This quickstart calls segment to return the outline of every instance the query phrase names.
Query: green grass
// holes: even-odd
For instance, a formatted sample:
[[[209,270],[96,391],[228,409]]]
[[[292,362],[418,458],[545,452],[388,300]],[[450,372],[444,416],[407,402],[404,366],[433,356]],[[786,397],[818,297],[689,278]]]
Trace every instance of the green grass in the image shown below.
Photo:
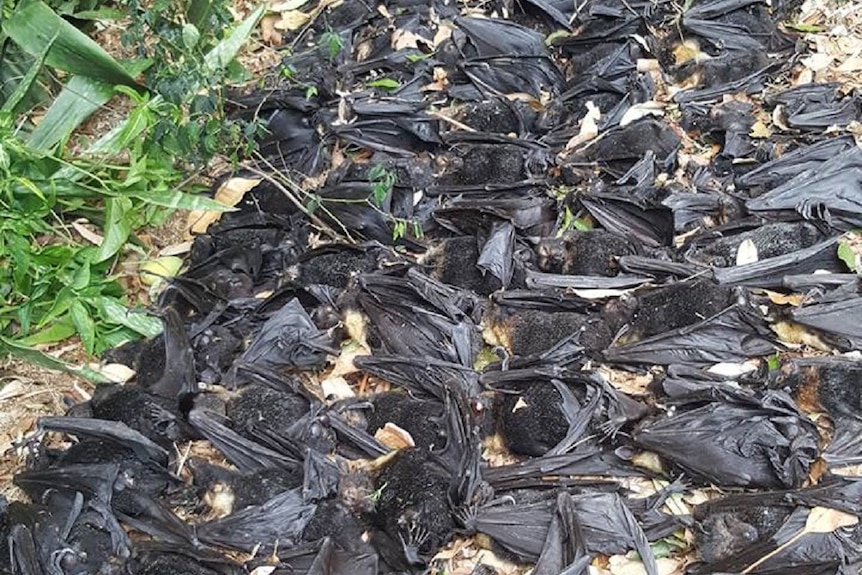
[[[0,44],[4,45],[0,92],[0,351],[49,368],[66,369],[91,378],[97,376],[57,360],[37,349],[77,336],[87,354],[96,355],[125,341],[159,333],[162,322],[140,310],[133,310],[120,282],[118,264],[134,250],[147,255],[136,235],[139,230],[161,224],[175,209],[225,209],[198,192],[189,176],[219,154],[236,160],[260,126],[229,121],[225,115],[221,87],[246,77],[234,58],[253,32],[263,7],[238,24],[232,23],[224,0],[194,0],[184,9],[161,0],[146,9],[135,0],[121,0],[120,5],[102,5],[92,0],[68,0],[50,5],[38,0],[4,3]],[[105,51],[62,15],[78,18],[116,17],[118,13],[132,14],[126,38],[141,47],[135,60],[119,62]],[[117,127],[83,149],[70,145],[75,128],[117,96],[128,96],[133,106]],[[97,245],[85,239],[76,229],[83,219],[101,238]],[[37,126],[32,120],[35,111],[43,117]],[[158,35],[160,42],[144,42]]]

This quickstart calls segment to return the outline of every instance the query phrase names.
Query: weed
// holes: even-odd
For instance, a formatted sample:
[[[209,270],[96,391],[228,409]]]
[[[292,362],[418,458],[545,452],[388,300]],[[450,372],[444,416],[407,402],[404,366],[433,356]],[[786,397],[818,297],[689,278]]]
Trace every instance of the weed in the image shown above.
[[[344,45],[343,38],[338,33],[331,30],[328,30],[321,35],[322,44],[327,48],[328,57],[330,61],[334,60],[342,50]]]
[[[195,195],[187,170],[204,165],[215,153],[235,156],[246,151],[238,147],[259,129],[257,122],[246,125],[226,121],[220,92],[211,88],[238,74],[231,62],[262,13],[262,8],[231,31],[226,27],[228,6],[204,0],[192,0],[183,17],[169,21],[158,9],[169,6],[161,0],[146,10],[135,0],[125,0],[133,7],[131,33],[142,33],[141,39],[163,34],[159,42],[138,42],[148,50],[144,59],[121,65],[40,0],[23,0],[4,16],[2,43],[13,60],[31,64],[27,72],[3,84],[0,101],[0,351],[55,369],[65,369],[94,378],[95,374],[75,368],[32,348],[61,341],[77,334],[87,353],[95,354],[129,340],[161,332],[159,319],[129,310],[118,266],[129,251],[144,251],[134,234],[138,229],[161,224],[173,209],[225,209],[210,199]],[[74,128],[119,91],[131,99],[133,107],[125,121],[77,155],[64,146]],[[37,128],[29,123],[34,91],[49,106]],[[63,11],[89,8],[88,0],[68,1]],[[144,70],[148,91],[135,80]],[[51,80],[62,76],[57,70],[64,72],[67,86]],[[50,50],[52,70],[43,67]]]
[[[386,199],[391,193],[397,181],[397,176],[395,172],[387,168],[381,164],[375,164],[369,171],[368,177],[372,184],[371,199],[377,207],[381,207]]]

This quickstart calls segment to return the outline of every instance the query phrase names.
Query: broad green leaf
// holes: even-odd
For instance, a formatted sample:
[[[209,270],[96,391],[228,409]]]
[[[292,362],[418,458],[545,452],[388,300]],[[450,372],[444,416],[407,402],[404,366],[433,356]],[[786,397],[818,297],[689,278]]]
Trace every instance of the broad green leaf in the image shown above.
[[[72,336],[76,333],[76,329],[70,318],[65,317],[52,324],[48,327],[21,339],[17,340],[17,342],[26,346],[32,346],[56,343],[64,340]]]
[[[96,43],[72,25],[64,20],[47,5],[39,0],[22,0],[9,19],[4,22],[3,31],[26,52],[35,56],[41,54],[47,46],[51,46],[45,61],[49,66],[112,84],[122,84],[134,87],[139,87],[134,78],[114,59]]]
[[[209,70],[214,72],[227,66],[234,58],[238,52],[246,42],[255,28],[259,20],[266,11],[266,6],[261,6],[251,14],[226,38],[220,42],[209,52],[205,55],[204,64]]]
[[[115,299],[107,297],[98,297],[96,302],[104,318],[114,323],[125,326],[146,337],[153,337],[162,332],[163,326],[160,319],[142,313],[129,310]]]
[[[858,273],[862,271],[859,266],[859,256],[848,241],[840,241],[837,250],[837,255],[839,259],[845,263],[849,270]]]
[[[71,287],[73,291],[78,292],[85,289],[91,283],[91,277],[90,260],[83,262],[75,273]]]
[[[96,383],[108,383],[107,379],[102,375],[95,371],[86,367],[76,367],[52,356],[40,351],[27,346],[17,341],[0,336],[0,353],[12,355],[27,362],[48,369],[62,371],[84,378]]]
[[[81,300],[77,299],[72,302],[70,309],[70,316],[80,338],[88,354],[92,354],[95,346],[95,324],[86,305]]]
[[[114,256],[125,244],[132,230],[129,213],[132,209],[132,203],[130,199],[122,197],[115,197],[106,199],[106,210],[103,240],[95,256],[95,263],[104,261]]]
[[[94,112],[111,99],[114,93],[113,86],[102,82],[81,76],[74,76],[67,84],[51,105],[43,119],[31,133],[28,142],[30,147],[39,150],[48,150],[67,138],[72,132],[77,127]]]
[[[47,313],[39,319],[37,329],[41,329],[45,327],[54,320],[66,313],[67,313],[75,296],[73,291],[68,287],[64,287],[58,291],[51,308]]]
[[[200,39],[200,33],[195,25],[187,22],[182,29],[182,35],[183,43],[188,50],[194,49]]]
[[[86,10],[75,12],[72,16],[77,19],[84,20],[120,20],[129,14],[125,11],[113,8],[103,7],[93,10]]]
[[[204,26],[212,11],[212,0],[190,0],[186,13],[187,20],[198,29],[200,29]]]
[[[31,88],[41,70],[55,40],[56,36],[49,39],[42,51],[36,55],[38,57],[30,69],[18,84],[13,92],[0,109],[0,112],[13,115],[18,111],[17,108]]]
[[[236,209],[220,203],[208,197],[201,195],[195,195],[174,190],[158,190],[138,191],[127,191],[127,195],[140,199],[148,203],[176,209],[193,210],[233,211]]]

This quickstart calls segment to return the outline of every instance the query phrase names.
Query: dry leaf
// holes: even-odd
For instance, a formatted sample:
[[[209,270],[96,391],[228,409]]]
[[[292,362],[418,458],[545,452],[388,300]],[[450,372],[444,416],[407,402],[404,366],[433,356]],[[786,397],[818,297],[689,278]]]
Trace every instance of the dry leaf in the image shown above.
[[[855,515],[835,509],[817,506],[811,509],[804,528],[804,531],[808,533],[831,533],[840,528],[853,526],[859,524],[859,518]]]
[[[662,117],[664,114],[664,105],[658,102],[652,101],[648,101],[630,106],[626,111],[620,121],[620,126],[624,127],[637,120],[650,116]]]
[[[25,385],[20,379],[15,379],[4,384],[2,388],[0,388],[0,402],[17,397],[23,394],[25,390]]]
[[[798,542],[804,535],[812,533],[824,534],[833,532],[840,528],[854,526],[859,523],[859,518],[855,515],[834,509],[818,506],[811,509],[804,527],[788,540],[747,567],[741,573],[746,575],[771,558]]]
[[[309,0],[288,0],[285,2],[279,3],[271,6],[270,9],[273,12],[281,13],[297,9],[308,3]]]
[[[258,178],[245,178],[235,177],[227,180],[217,190],[213,199],[220,204],[231,207],[236,206],[247,192],[257,186],[262,180]],[[194,210],[189,213],[187,223],[187,234],[191,236],[205,233],[211,224],[219,220],[222,212],[207,210]]]
[[[190,252],[194,241],[189,240],[167,246],[158,252],[158,256],[179,256]]]
[[[430,46],[431,42],[407,30],[401,29],[397,29],[392,33],[391,40],[391,46],[395,51],[409,48],[419,49],[418,43],[419,41]]]
[[[758,262],[758,252],[757,247],[751,239],[747,238],[738,246],[736,257],[736,265],[739,266]]]
[[[108,379],[111,383],[125,383],[131,380],[136,375],[136,371],[123,364],[115,363],[109,363],[104,365],[94,364],[90,364],[89,368],[99,373]]]
[[[281,30],[294,31],[301,28],[311,21],[312,17],[310,14],[302,12],[298,10],[293,10],[282,13],[280,21],[275,24],[276,28]]]
[[[571,150],[584,143],[594,139],[598,134],[598,128],[597,123],[601,118],[601,110],[591,101],[586,102],[587,111],[586,115],[581,119],[579,133],[572,137],[565,146],[564,152]]]
[[[352,388],[344,378],[339,376],[333,377],[331,376],[321,382],[320,384],[323,395],[327,399],[332,398],[336,400],[345,399],[352,397],[356,395]]]
[[[769,300],[776,305],[792,305],[797,307],[802,305],[806,298],[805,294],[782,294],[768,290],[764,290]]]
[[[441,23],[437,30],[434,37],[432,41],[433,47],[436,49],[441,44],[452,36],[453,30],[452,26],[447,23]]]
[[[862,71],[862,57],[857,56],[848,58],[840,65],[836,68],[840,72],[851,72]]]
[[[274,14],[268,14],[261,19],[261,37],[264,43],[274,46],[278,46],[282,44],[282,35],[275,29],[276,23],[282,18]]]
[[[632,457],[630,463],[636,467],[650,471],[659,474],[663,474],[665,471],[660,458],[656,453],[648,451],[637,453]]]
[[[609,572],[613,575],[646,575],[646,571],[642,562],[638,559],[632,559],[622,555],[616,555],[609,558]],[[682,572],[683,565],[681,560],[669,558],[656,559],[659,575],[671,575]]]
[[[354,364],[354,359],[358,357],[370,355],[370,351],[354,341],[342,347],[341,351],[335,361],[334,366],[328,377],[341,377],[355,373],[359,371]]]
[[[765,123],[758,119],[752,126],[749,133],[749,136],[756,139],[764,139],[769,138],[772,134],[770,129]]]
[[[384,427],[377,430],[374,435],[375,439],[390,449],[397,450],[406,448],[415,447],[415,443],[409,432],[391,422],[387,422]]]
[[[102,236],[92,231],[85,225],[91,223],[85,219],[79,219],[72,222],[72,227],[87,241],[97,246],[100,246],[103,240]]]
[[[829,67],[833,60],[833,58],[827,54],[821,53],[816,53],[801,60],[801,63],[807,68],[816,73],[824,71]]]

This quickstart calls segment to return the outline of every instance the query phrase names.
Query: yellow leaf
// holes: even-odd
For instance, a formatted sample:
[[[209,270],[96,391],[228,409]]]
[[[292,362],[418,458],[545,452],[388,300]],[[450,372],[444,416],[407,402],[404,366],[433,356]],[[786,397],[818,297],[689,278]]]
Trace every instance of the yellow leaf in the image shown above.
[[[140,265],[141,275],[141,281],[146,285],[152,285],[163,278],[176,276],[183,264],[183,259],[175,256],[165,256],[145,262]]]
[[[762,121],[758,120],[752,126],[749,133],[750,137],[758,139],[765,139],[771,137],[771,130]]]
[[[216,192],[214,196],[215,201],[226,206],[232,207],[236,206],[247,192],[259,184],[262,180],[258,178],[252,179],[235,177],[225,181]],[[187,224],[187,235],[195,235],[205,233],[211,224],[219,220],[222,212],[207,210],[194,210],[189,213]]]

